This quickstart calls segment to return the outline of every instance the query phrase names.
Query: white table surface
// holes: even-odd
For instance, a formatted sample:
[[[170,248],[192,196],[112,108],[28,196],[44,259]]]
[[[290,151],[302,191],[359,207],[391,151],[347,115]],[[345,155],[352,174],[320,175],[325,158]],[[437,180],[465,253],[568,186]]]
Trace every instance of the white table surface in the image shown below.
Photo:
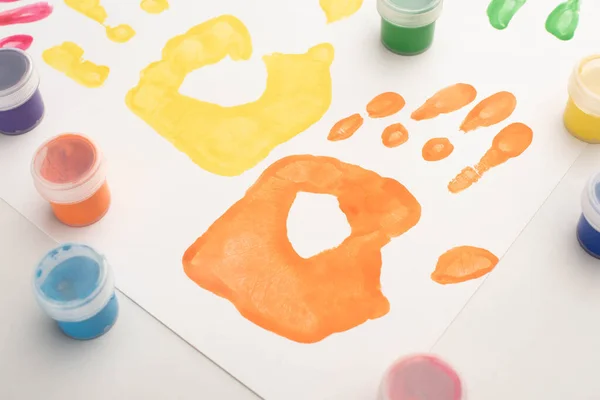
[[[469,400],[600,400],[600,381],[597,370],[600,357],[600,262],[584,253],[576,242],[575,225],[580,213],[580,194],[587,178],[600,168],[600,147],[588,146],[582,155],[453,323],[432,349],[456,367],[463,379]],[[244,400],[257,397],[123,295],[119,296],[121,314],[117,323],[109,333],[99,339],[83,342],[67,339],[43,314],[35,302],[31,289],[31,273],[36,263],[55,243],[4,202],[0,201],[0,400],[104,399],[127,400],[145,399]]]

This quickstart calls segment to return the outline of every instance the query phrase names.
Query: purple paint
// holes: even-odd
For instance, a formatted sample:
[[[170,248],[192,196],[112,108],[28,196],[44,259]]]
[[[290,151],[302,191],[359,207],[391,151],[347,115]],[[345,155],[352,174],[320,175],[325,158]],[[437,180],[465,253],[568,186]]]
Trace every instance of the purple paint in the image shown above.
[[[40,123],[44,115],[44,104],[39,89],[39,77],[34,67],[31,57],[22,50],[13,48],[0,48],[0,133],[11,135],[18,135],[31,131]]]

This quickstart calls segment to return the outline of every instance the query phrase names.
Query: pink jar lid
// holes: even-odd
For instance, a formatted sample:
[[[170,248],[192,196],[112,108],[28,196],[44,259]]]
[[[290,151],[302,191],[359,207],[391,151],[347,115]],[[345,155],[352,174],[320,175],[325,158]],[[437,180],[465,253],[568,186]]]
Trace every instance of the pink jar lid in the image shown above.
[[[430,355],[416,355],[399,360],[388,369],[384,377],[381,387],[380,400],[463,400],[463,392],[460,378],[453,368],[438,358]]]

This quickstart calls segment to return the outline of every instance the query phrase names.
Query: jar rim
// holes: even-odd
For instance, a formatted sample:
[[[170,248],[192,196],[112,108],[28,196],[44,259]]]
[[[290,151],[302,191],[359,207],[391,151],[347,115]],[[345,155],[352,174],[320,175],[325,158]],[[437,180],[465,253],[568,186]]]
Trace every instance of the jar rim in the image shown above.
[[[596,230],[600,232],[600,172],[598,172],[589,179],[583,192],[582,197],[582,212],[586,219]]]
[[[114,290],[114,277],[105,257],[97,252],[89,246],[71,242],[62,244],[48,252],[39,262],[35,270],[33,281],[34,291],[39,304],[49,316],[58,321],[69,322],[75,322],[89,319],[103,309],[110,299]],[[79,256],[87,257],[97,262],[99,269],[99,274],[93,291],[86,298],[64,301],[59,301],[48,297],[41,288],[46,279],[53,270],[64,261]]]
[[[106,168],[104,158],[100,149],[91,138],[79,133],[64,133],[50,138],[41,144],[35,152],[30,167],[36,189],[44,198],[50,202],[60,204],[74,204],[85,200],[91,197],[103,185],[106,178]],[[75,137],[83,141],[93,149],[93,155],[94,159],[92,164],[85,173],[72,182],[60,183],[53,182],[45,178],[41,172],[42,164],[47,154],[48,146],[57,141],[71,136]]]
[[[16,53],[26,64],[26,70],[18,81],[11,86],[3,90],[0,90],[0,111],[8,111],[20,106],[29,100],[34,95],[38,88],[40,79],[38,74],[34,66],[33,60],[29,54],[22,50],[17,48],[0,48],[0,58],[3,53]]]
[[[391,399],[390,390],[391,383],[390,380],[392,373],[395,369],[402,368],[409,366],[412,364],[426,361],[432,365],[442,369],[452,380],[456,386],[454,395],[456,399],[464,398],[464,389],[460,378],[455,369],[446,362],[435,355],[431,354],[413,354],[396,360],[385,372],[380,389],[380,393],[382,400],[387,400]]]
[[[596,64],[596,68],[600,69],[600,54],[595,54],[581,59],[574,67],[569,84],[569,95],[578,108],[579,108],[587,114],[596,116],[600,116],[600,94],[591,89],[587,83],[583,80],[583,76],[586,66],[590,66],[591,63]]]
[[[410,28],[416,28],[432,24],[440,17],[443,6],[443,0],[430,0],[428,5],[418,9],[411,9],[402,7],[394,3],[393,0],[377,0],[377,8],[380,15],[383,19],[395,25]]]

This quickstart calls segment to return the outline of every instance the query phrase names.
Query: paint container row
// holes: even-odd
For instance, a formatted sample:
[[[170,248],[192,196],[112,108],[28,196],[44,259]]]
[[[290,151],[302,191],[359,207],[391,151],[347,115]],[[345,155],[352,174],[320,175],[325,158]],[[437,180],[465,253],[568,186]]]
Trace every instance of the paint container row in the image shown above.
[[[75,244],[65,244],[49,252],[40,262],[34,275],[34,291],[38,302],[47,315],[54,319],[65,334],[76,339],[91,339],[101,335],[113,326],[118,314],[118,302],[116,298],[113,273],[105,258],[88,246]],[[62,134],[43,143],[36,151],[31,164],[31,171],[35,187],[41,196],[49,202],[56,219],[69,226],[78,227],[90,225],[101,219],[110,208],[111,198],[106,178],[106,163],[100,148],[90,139],[80,134]],[[15,136],[31,131],[41,123],[45,112],[44,104],[39,88],[40,79],[32,60],[28,54],[18,49],[2,48],[0,52],[0,133]]]

